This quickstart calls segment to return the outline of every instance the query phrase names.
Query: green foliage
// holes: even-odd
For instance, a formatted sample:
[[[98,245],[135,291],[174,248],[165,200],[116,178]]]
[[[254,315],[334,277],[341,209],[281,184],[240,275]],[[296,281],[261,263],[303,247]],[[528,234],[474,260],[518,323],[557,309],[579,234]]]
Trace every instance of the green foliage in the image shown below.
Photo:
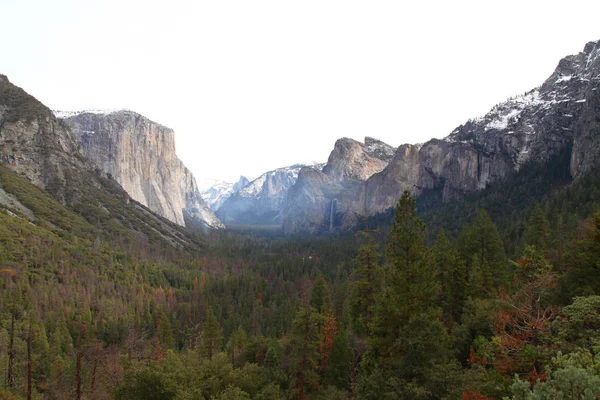
[[[441,293],[439,302],[447,320],[454,322],[459,322],[466,297],[467,284],[466,267],[465,263],[446,235],[443,229],[440,231],[432,249],[432,255],[439,273]]]
[[[377,250],[377,246],[372,237],[366,233],[362,233],[367,242],[360,245],[355,261],[357,266],[352,275],[353,281],[351,285],[350,310],[350,317],[353,330],[359,335],[366,336],[374,320],[376,299],[381,290],[381,270],[379,264],[380,255]]]
[[[389,388],[379,394],[386,393],[390,396],[412,396],[412,398],[430,398],[434,397],[429,378],[436,365],[444,365],[448,360],[448,337],[439,317],[441,312],[436,306],[439,294],[438,271],[433,259],[424,245],[425,225],[416,215],[416,203],[410,192],[405,191],[397,206],[395,218],[386,254],[389,266],[385,272],[385,276],[387,284],[377,303],[377,311],[370,342],[370,348],[363,363],[367,374],[361,385],[361,394],[366,398],[374,397],[373,382],[387,381]]]
[[[509,275],[508,264],[505,256],[503,244],[498,231],[496,227],[485,210],[481,209],[472,225],[468,225],[464,226],[457,239],[457,247],[463,259],[467,261],[467,267],[470,275],[474,265],[480,269],[479,276],[488,291],[492,286],[507,285],[509,281]],[[490,273],[493,282],[487,282],[487,277]]]
[[[328,288],[324,278],[322,274],[319,274],[315,282],[311,291],[311,295],[310,306],[318,313],[325,315],[328,311],[330,307],[331,302]]]
[[[547,251],[551,237],[550,234],[549,222],[539,204],[536,205],[530,218],[525,235],[525,244],[533,246],[545,253]]]
[[[4,118],[6,122],[16,122],[22,120],[29,122],[38,117],[46,115],[51,115],[51,111],[45,106],[27,93],[22,89],[11,84],[7,84],[0,78],[0,104],[8,108],[4,113]]]
[[[531,391],[529,384],[516,377],[511,387],[514,400],[531,400],[554,399],[576,400],[585,399],[600,399],[600,361],[597,356],[593,356],[589,351],[584,350],[575,353],[564,355],[559,353],[552,361],[548,367],[547,372],[548,377],[546,381],[537,383]]]
[[[352,361],[352,355],[347,334],[346,332],[340,332],[333,338],[333,344],[329,353],[328,363],[325,369],[325,383],[336,387],[343,390],[349,390],[350,388]]]
[[[600,275],[600,213],[597,213],[593,218],[583,221],[580,225],[578,236],[567,246],[567,250],[565,256],[566,274],[562,278],[563,291],[565,292],[564,297],[573,296],[579,296],[600,295],[600,279],[590,279],[590,277],[596,277]]]
[[[217,353],[220,349],[221,343],[223,336],[220,329],[218,321],[211,307],[209,307],[207,311],[206,318],[203,325],[202,339],[203,345],[203,352],[206,357],[210,360],[212,360],[213,354]]]
[[[561,347],[564,351],[568,351],[574,348],[582,348],[591,349],[596,346],[600,346],[600,296],[590,296],[588,297],[576,297],[571,305],[564,307],[558,316],[552,323],[552,331],[551,340]]]
[[[325,322],[325,317],[321,314],[314,312],[309,308],[300,308],[293,322],[288,351],[290,365],[289,369],[292,377],[292,383],[293,391],[298,398],[302,399],[306,392],[314,391],[318,386],[320,378],[317,370],[320,357],[319,347],[321,338],[321,328]]]
[[[233,369],[225,354],[215,355],[214,359],[200,361],[196,353],[187,353],[177,354],[169,352],[165,358],[150,365],[136,363],[130,367],[125,376],[125,380],[118,390],[116,398],[122,400],[147,399],[243,399],[250,398],[277,399],[281,398],[281,391],[267,382],[261,374],[261,368],[255,365],[249,364],[239,369]]]

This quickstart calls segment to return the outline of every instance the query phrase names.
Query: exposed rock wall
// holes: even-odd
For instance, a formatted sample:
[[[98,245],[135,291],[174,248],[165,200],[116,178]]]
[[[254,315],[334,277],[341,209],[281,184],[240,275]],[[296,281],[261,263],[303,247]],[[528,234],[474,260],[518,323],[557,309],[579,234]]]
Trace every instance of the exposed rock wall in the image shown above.
[[[51,111],[41,103],[20,88],[13,85],[6,76],[0,74],[0,161],[9,164],[12,169],[26,176],[33,184],[50,192],[63,202],[68,202],[77,198],[79,187],[77,181],[83,179],[80,174],[73,171],[89,171],[91,167],[81,152],[77,141],[73,139],[67,126],[61,121],[56,119]]]
[[[180,225],[186,225],[186,219],[191,223],[200,223],[212,228],[223,228],[222,224],[202,199],[193,175],[176,156],[174,134],[173,130],[156,123],[134,112],[121,110],[116,112],[104,113],[83,112],[69,116],[65,120],[80,143],[84,153],[92,162],[119,182],[132,198],[164,217]]]
[[[291,188],[283,205],[283,230],[288,233],[302,231],[317,232],[327,230],[336,225],[334,220],[338,211],[344,214],[342,225],[350,225],[356,222],[356,218],[365,213],[365,181],[375,174],[384,170],[393,157],[396,149],[378,140],[367,137],[363,143],[347,138],[337,140],[325,166],[322,171],[315,170],[311,168],[303,168],[300,172],[296,184]],[[336,212],[332,213],[332,202]]]
[[[576,180],[596,164],[600,155],[600,42],[589,42],[582,53],[562,58],[553,74],[538,88],[497,105],[484,116],[470,120],[456,129],[443,140],[433,139],[422,145],[404,145],[399,147],[391,161],[382,168],[367,157],[357,155],[358,144],[349,142],[337,143],[324,170],[326,178],[313,173],[302,174],[284,205],[284,227],[287,232],[326,230],[331,224],[325,211],[333,199],[337,199],[337,211],[344,215],[341,226],[353,225],[360,215],[370,215],[394,207],[405,188],[418,195],[425,189],[440,190],[444,201],[460,197],[466,193],[484,188],[489,184],[519,169],[528,162],[543,163],[566,146],[572,144],[571,175]]]

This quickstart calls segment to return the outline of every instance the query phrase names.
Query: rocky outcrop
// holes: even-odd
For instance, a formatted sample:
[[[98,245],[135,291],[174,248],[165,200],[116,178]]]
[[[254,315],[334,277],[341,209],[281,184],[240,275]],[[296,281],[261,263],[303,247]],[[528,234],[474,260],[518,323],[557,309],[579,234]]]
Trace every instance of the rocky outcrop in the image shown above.
[[[194,176],[176,156],[174,134],[173,130],[152,121],[134,112],[122,110],[110,112],[84,112],[72,113],[56,112],[60,116],[65,116],[64,120],[80,143],[86,157],[101,169],[112,176],[127,192],[132,198],[158,214],[180,225],[205,226],[211,228],[222,228],[223,226],[201,197]]]
[[[401,145],[391,161],[379,171],[366,167],[373,164],[365,160],[363,164],[354,162],[354,144],[337,145],[324,171],[329,180],[307,173],[306,180],[299,179],[296,187],[292,188],[285,207],[284,226],[289,233],[300,230],[325,231],[332,227],[352,225],[359,215],[371,215],[394,207],[403,190],[408,189],[417,195],[426,190],[438,190],[444,201],[458,198],[466,193],[484,188],[489,184],[510,174],[529,162],[544,163],[553,155],[572,143],[571,175],[576,180],[597,163],[600,152],[600,48],[599,42],[589,42],[581,53],[567,57],[560,61],[554,73],[538,88],[497,105],[484,116],[470,120],[456,129],[443,140],[433,139],[422,145]],[[336,211],[341,215],[333,224],[327,207],[335,202]],[[352,189],[348,188],[347,180],[360,180],[374,170],[373,174]]]
[[[227,199],[218,210],[216,214],[225,224],[266,225],[281,225],[282,206],[288,193],[289,188],[293,186],[298,178],[299,171],[307,165],[296,164],[288,167],[279,168],[265,173],[242,188]],[[315,165],[309,168],[320,171],[322,166]]]
[[[365,143],[361,143],[349,138],[343,138],[336,141],[334,149],[330,155],[327,163],[323,169],[324,173],[335,181],[343,181],[349,179],[359,180],[363,181],[367,179],[375,173],[380,172],[394,156],[394,148],[376,139],[365,137]]]
[[[283,207],[283,230],[288,233],[301,231],[320,232],[329,230],[337,225],[352,225],[358,216],[364,214],[364,182],[375,174],[382,171],[394,156],[395,149],[379,140],[367,137],[363,143],[347,138],[337,140],[334,147],[322,172],[307,168],[301,169],[297,182],[290,190]],[[342,221],[336,221],[339,212],[343,212]]]
[[[61,121],[56,119],[50,109],[45,106],[20,88],[13,85],[6,76],[0,74],[0,162],[9,164],[12,169],[27,177],[35,185],[50,192],[62,202],[67,202],[77,199],[81,185],[77,184],[83,177],[75,171],[90,171],[91,167],[81,152],[77,141],[73,139],[67,126]]]

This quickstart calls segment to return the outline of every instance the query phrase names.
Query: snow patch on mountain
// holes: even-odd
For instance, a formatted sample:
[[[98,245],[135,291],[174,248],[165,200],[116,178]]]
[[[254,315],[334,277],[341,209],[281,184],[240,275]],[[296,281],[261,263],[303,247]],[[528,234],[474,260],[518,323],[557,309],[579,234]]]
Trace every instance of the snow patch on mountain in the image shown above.
[[[274,176],[277,175],[283,186],[284,191],[290,188],[297,180],[300,169],[304,167],[313,167],[325,164],[304,165],[306,164],[294,164],[294,165],[276,169],[268,172],[260,176],[251,182],[242,189],[240,190],[239,195],[244,197],[257,198],[261,196],[266,183]]]
[[[118,112],[127,112],[136,114],[135,112],[130,110],[124,109],[94,109],[92,110],[69,111],[63,110],[52,110],[52,111],[56,118],[60,118],[64,119],[72,117],[83,114],[88,114],[107,115],[112,114]]]
[[[233,183],[222,181],[212,180],[213,185],[203,190],[200,193],[203,199],[210,207],[214,211],[218,210],[226,200],[248,184],[248,179],[242,175],[238,181],[239,182]]]

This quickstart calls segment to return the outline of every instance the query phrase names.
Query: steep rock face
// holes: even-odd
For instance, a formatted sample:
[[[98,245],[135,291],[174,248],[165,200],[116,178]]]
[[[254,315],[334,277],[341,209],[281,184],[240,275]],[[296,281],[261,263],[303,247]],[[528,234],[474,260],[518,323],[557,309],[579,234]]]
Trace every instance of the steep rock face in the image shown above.
[[[418,195],[425,189],[438,189],[442,191],[442,198],[446,201],[460,196],[467,192],[484,188],[490,183],[520,169],[527,162],[543,163],[567,145],[574,143],[571,169],[572,177],[577,178],[595,163],[598,145],[598,136],[593,134],[598,125],[598,110],[597,95],[600,77],[600,52],[598,42],[592,42],[585,46],[584,52],[567,57],[560,61],[554,73],[538,88],[497,105],[485,116],[471,120],[457,128],[443,140],[431,140],[419,148],[418,155],[409,156],[401,150],[385,170],[371,178],[367,183],[367,213],[380,212],[394,206],[403,189],[409,189]]]
[[[324,174],[337,181],[342,181],[348,179],[365,180],[375,173],[380,172],[394,156],[394,148],[376,139],[367,137],[364,144],[348,138],[339,139],[335,144],[334,149],[330,155],[327,163],[323,169]]]
[[[226,224],[272,225],[281,223],[282,204],[287,196],[289,188],[293,186],[297,179],[299,172],[305,165],[296,164],[291,166],[275,169],[264,174],[246,185],[227,199],[217,211],[217,216]],[[320,166],[313,167],[320,171]]]
[[[302,169],[297,182],[290,191],[283,208],[283,227],[285,232],[309,231],[313,232],[330,230],[336,225],[350,225],[356,221],[357,216],[364,214],[364,200],[365,191],[364,182],[373,175],[383,170],[394,156],[395,149],[379,140],[367,137],[364,144],[348,138],[339,139],[336,143],[322,172]],[[342,221],[335,221],[339,212],[343,213]]]
[[[72,137],[67,126],[61,121],[56,119],[50,110],[23,90],[11,84],[6,76],[0,74],[0,161],[9,164],[12,169],[24,175],[37,186],[47,190],[56,196],[60,201],[67,202],[78,197],[78,188],[77,181],[84,178],[73,171],[89,171],[91,166],[84,157],[77,142]]]
[[[223,228],[222,224],[202,199],[193,175],[176,156],[174,134],[172,130],[131,111],[122,110],[108,113],[87,112],[66,114],[65,121],[81,144],[84,154],[97,166],[115,179],[127,192],[135,200],[162,216],[180,225],[194,225],[198,224],[213,228]]]
[[[153,213],[147,208],[133,201],[121,186],[114,180],[110,179],[88,159],[84,156],[79,144],[64,121],[56,118],[52,111],[23,90],[11,84],[5,76],[0,75],[0,163],[25,177],[36,186],[44,190],[93,224],[105,224],[125,235],[131,234],[130,239],[171,245],[176,248],[197,250],[200,243],[196,237],[188,235],[184,229]],[[0,202],[9,202],[9,206],[18,208],[31,219],[37,219],[38,215],[18,203],[15,198],[0,189]],[[63,211],[58,210],[58,219],[66,223],[56,229],[72,229],[70,218],[64,219]],[[91,232],[93,227],[89,225]]]
[[[201,196],[213,211],[217,211],[227,199],[247,185],[249,184],[249,179],[242,175],[236,183],[231,183],[222,181],[218,181],[209,188],[201,191]]]
[[[566,146],[572,144],[571,174],[576,180],[597,163],[600,152],[600,97],[598,87],[600,83],[600,46],[598,42],[589,42],[583,52],[562,59],[553,74],[538,88],[497,105],[484,116],[470,120],[456,129],[443,140],[433,139],[422,145],[401,145],[392,160],[381,171],[377,171],[365,180],[361,187],[327,195],[322,186],[303,183],[303,200],[290,197],[284,222],[288,232],[318,226],[322,230],[331,225],[325,212],[319,218],[312,214],[310,218],[311,224],[305,224],[306,214],[298,211],[301,203],[317,212],[333,202],[334,196],[346,196],[350,198],[336,198],[336,210],[344,215],[338,223],[344,226],[350,225],[357,215],[370,215],[394,207],[403,190],[408,189],[417,195],[428,189],[439,190],[444,201],[458,198],[468,192],[484,188],[490,183],[518,170],[528,162],[543,163]],[[337,183],[352,175],[334,164],[325,168]],[[353,164],[352,152],[341,148],[331,154],[338,152]],[[307,197],[323,203],[306,205]],[[308,187],[319,193],[307,195]],[[298,193],[294,188],[289,193]]]

